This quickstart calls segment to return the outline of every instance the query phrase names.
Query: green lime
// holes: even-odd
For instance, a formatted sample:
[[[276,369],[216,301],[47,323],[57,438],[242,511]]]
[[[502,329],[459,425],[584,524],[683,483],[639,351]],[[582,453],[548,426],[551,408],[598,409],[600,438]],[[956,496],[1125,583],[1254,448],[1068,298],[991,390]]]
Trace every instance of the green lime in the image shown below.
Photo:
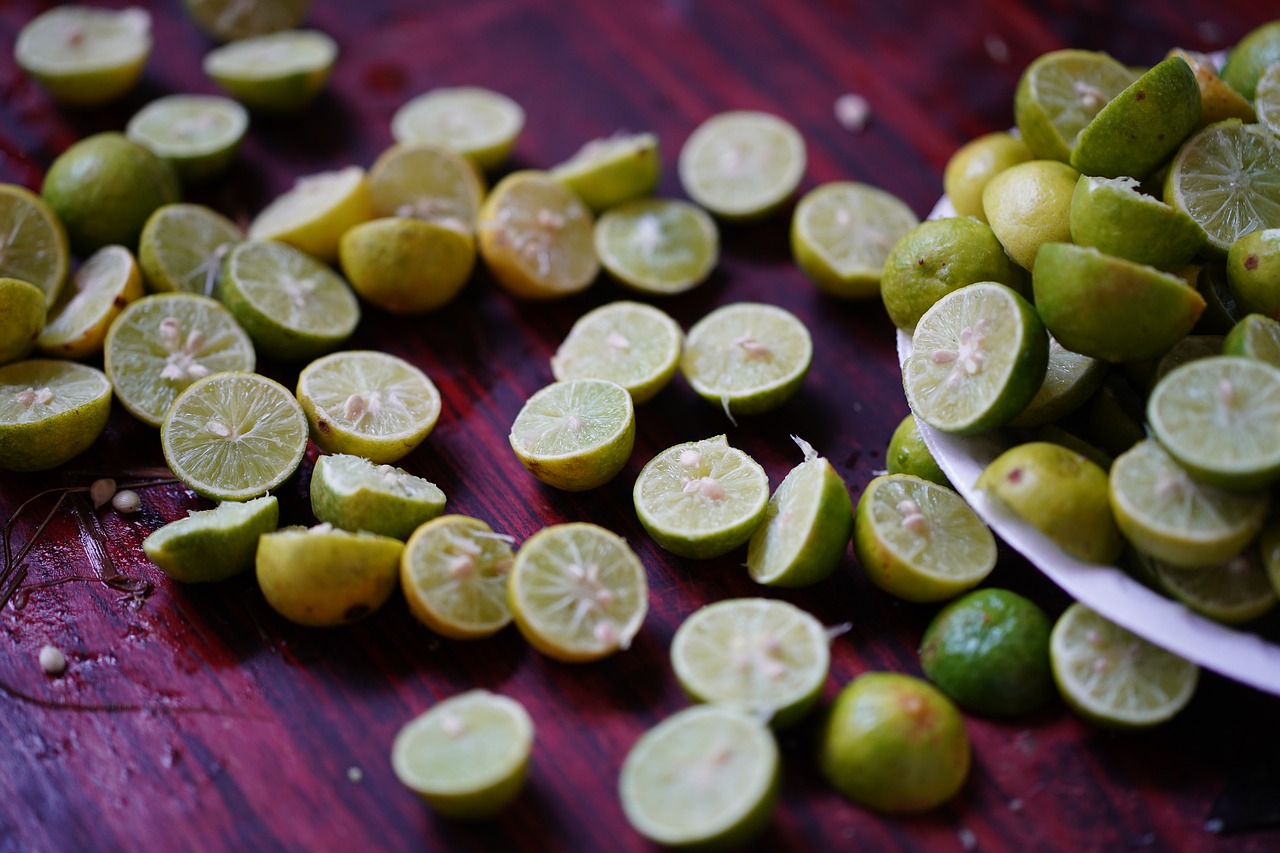
[[[1031,160],[1010,166],[987,181],[982,197],[985,219],[1010,257],[1024,269],[1031,270],[1038,248],[1043,244],[1053,242],[1070,242],[1070,211],[1073,196],[1080,173],[1070,166],[1057,160]]]
[[[524,126],[525,116],[523,109],[512,99],[500,93],[479,87],[436,88],[412,99],[400,107],[392,118],[391,133],[398,143],[426,142],[442,146],[465,156],[481,170],[494,170],[505,162]]]
[[[147,220],[139,240],[138,258],[147,289],[153,292],[185,292],[215,297],[225,255],[243,238],[240,229],[226,217],[203,205],[179,203],[161,206]]]
[[[1034,440],[1048,442],[1060,445],[1084,456],[1092,461],[1105,471],[1109,471],[1114,459],[1106,451],[1083,438],[1075,432],[1071,432],[1056,424],[1045,424],[1034,430],[1032,436]],[[1141,439],[1135,439],[1132,443]]]
[[[0,366],[24,358],[35,346],[45,324],[47,313],[44,293],[34,285],[19,279],[0,277]]]
[[[944,607],[927,626],[920,650],[921,666],[926,676],[961,707],[974,712],[996,716],[1014,716],[1027,713],[1043,705],[1054,692],[1049,656],[1050,622],[1044,611],[1029,599],[1004,589],[982,589],[967,594]]]
[[[208,52],[203,59],[203,72],[233,97],[251,109],[267,112],[290,113],[300,111],[311,103],[323,89],[329,78],[338,53],[337,43],[325,33],[314,30],[285,30],[235,40]]]
[[[1156,363],[1145,384],[1148,391],[1168,373],[1180,365],[1196,360],[1223,354],[1225,338],[1220,335],[1202,335],[1192,334],[1183,338],[1173,345]]]
[[[802,321],[785,309],[766,303],[738,302],[721,306],[707,314],[688,330],[681,359],[681,371],[693,390],[704,399],[720,406],[731,419],[734,414],[758,414],[779,407],[799,391],[812,360],[813,348],[810,333]]]
[[[742,110],[725,112],[711,116],[696,127],[681,148],[678,163],[679,181],[691,200],[726,220],[747,220],[762,217],[776,210],[792,196],[804,176],[807,158],[803,137],[790,122],[769,113]]]
[[[1241,311],[1230,289],[1225,262],[1217,260],[1208,262],[1200,267],[1190,267],[1189,271],[1194,277],[1195,286],[1206,302],[1206,308],[1194,329],[1200,333],[1225,335],[1247,312]]]
[[[1274,133],[1280,134],[1280,56],[1276,61],[1266,67],[1259,79],[1256,92],[1257,121],[1268,128]]]
[[[1280,61],[1280,21],[1270,21],[1259,26],[1245,35],[1229,53],[1220,74],[1224,81],[1246,98],[1254,99],[1260,76],[1269,65]]]
[[[1245,623],[1260,618],[1275,608],[1278,602],[1277,591],[1273,586],[1257,548],[1249,547],[1220,564],[1192,569],[1180,568],[1154,560],[1150,560],[1150,568],[1160,589],[1193,610],[1215,621],[1232,625]]]
[[[294,28],[304,20],[311,5],[311,0],[255,0],[247,3],[242,0],[182,0],[186,11],[199,28],[212,38],[225,42]]]
[[[799,268],[825,292],[838,297],[855,299],[872,298],[879,294],[881,278],[889,252],[897,241],[920,222],[918,217],[901,199],[877,187],[851,180],[824,184],[810,191],[798,203],[793,215],[790,236],[792,254]]]
[[[1228,250],[1226,271],[1228,286],[1239,312],[1260,314],[1280,320],[1280,226],[1250,231],[1235,241]]]
[[[552,373],[559,381],[590,378],[613,381],[627,389],[635,404],[643,403],[665,388],[677,371],[683,342],[683,333],[677,322],[659,308],[643,303],[617,300],[589,311],[577,320],[551,358]]]
[[[1013,165],[1033,159],[1033,155],[1021,137],[1002,131],[985,134],[962,145],[949,159],[944,170],[943,181],[945,191],[958,217],[972,216],[986,222],[986,215],[982,200],[984,188],[992,177]]]
[[[921,434],[915,416],[909,412],[894,430],[885,453],[887,474],[909,474],[935,483],[942,486],[951,487],[950,482],[932,454]]]
[[[468,235],[474,234],[478,214],[485,192],[484,181],[474,164],[457,152],[437,144],[417,142],[395,145],[383,152],[368,172],[368,183],[374,217],[412,217],[447,226]]]
[[[401,586],[410,610],[422,623],[441,636],[456,639],[474,639],[493,635],[512,621],[512,615],[507,599],[508,580],[514,563],[514,555],[507,537],[496,534],[481,520],[460,515],[445,515],[424,523],[412,533],[401,558]]]
[[[111,384],[102,372],[92,367],[62,360],[29,359],[0,367],[0,468],[12,471],[36,471],[56,468],[89,448],[104,430],[110,414],[112,393]]]
[[[369,533],[337,530],[326,524],[309,528],[292,526],[261,535],[254,562],[258,584],[268,604],[288,620],[300,625],[314,627],[337,626],[359,621],[382,606],[394,591],[398,583],[400,559],[405,544],[398,540]]]
[[[218,505],[215,509],[189,512],[188,516],[168,523],[151,533],[142,543],[145,555],[172,579],[186,583],[204,583],[220,581],[253,569],[259,537],[277,529],[279,511],[277,497],[268,495],[245,502],[226,501]]]
[[[1017,127],[1023,140],[1037,158],[1068,161],[1081,132],[1108,103],[1136,79],[1136,73],[1105,53],[1068,49],[1051,51],[1042,55],[1027,66],[1020,78],[1015,93],[1014,113]]]
[[[551,174],[571,189],[594,211],[599,212],[653,193],[660,177],[661,163],[657,137],[650,133],[621,134],[588,142],[568,160],[551,169]]]
[[[585,491],[604,485],[620,472],[630,458],[635,436],[634,403],[626,389],[612,381],[599,379],[572,379],[553,383],[534,393],[519,411],[511,427],[509,442],[517,457],[527,470],[542,482],[566,491]]]
[[[314,464],[309,489],[312,512],[318,520],[348,531],[364,530],[404,541],[422,524],[444,512],[446,501],[444,493],[433,483],[399,468],[384,464],[378,464],[359,456],[344,454],[320,455]]]
[[[248,114],[240,104],[222,97],[202,95],[171,95],[154,100],[133,116],[127,125],[126,134],[130,139],[145,146],[172,165],[181,179],[188,181],[204,180],[223,171],[234,157],[248,128]]]
[[[1259,538],[1258,546],[1263,565],[1271,582],[1274,591],[1280,596],[1280,523],[1273,518],[1264,528]]]
[[[1237,118],[1249,123],[1258,120],[1253,107],[1247,99],[1220,78],[1217,63],[1213,57],[1207,54],[1176,48],[1168,52],[1167,57],[1178,56],[1184,59],[1192,69],[1199,87],[1201,108],[1197,129],[1228,118]]]
[[[1084,408],[1084,423],[1082,437],[1110,457],[1115,457],[1147,437],[1145,426],[1145,397],[1120,372],[1109,372],[1096,392]]]
[[[1138,263],[1173,270],[1190,262],[1205,244],[1207,237],[1203,229],[1185,213],[1139,191],[1136,179],[1125,177],[1110,179],[1082,175],[1075,188],[1070,207],[1070,241],[1082,246],[1092,246],[1105,253]]]
[[[73,106],[92,106],[116,99],[133,89],[139,80],[152,50],[151,15],[140,7],[117,10],[93,8],[79,5],[55,6],[27,23],[18,34],[14,49],[14,57],[19,67],[36,79],[55,100]]]
[[[402,314],[415,314],[436,310],[451,301],[467,283],[475,266],[476,248],[472,236],[451,226],[416,218],[389,217],[376,219],[353,226],[344,233],[339,244],[339,256],[343,272],[358,295],[386,311]]]
[[[1100,388],[1107,374],[1106,362],[1068,350],[1050,336],[1047,366],[1044,379],[1037,393],[1021,412],[1008,422],[1011,427],[1036,427],[1060,420],[1081,408]]]
[[[350,166],[339,170],[320,173],[298,178],[293,188],[275,199],[255,217],[248,229],[248,238],[259,241],[272,240],[290,244],[330,264],[337,260],[341,238],[351,228],[373,218],[372,198],[365,171],[358,166]]]
[[[67,234],[59,218],[44,200],[21,186],[0,183],[0,232],[6,235],[0,250],[0,277],[14,278],[34,285],[43,292],[46,307],[51,307],[64,284],[69,269],[69,252]]]
[[[107,246],[97,251],[82,263],[49,312],[46,323],[37,340],[37,345],[42,352],[54,356],[80,359],[102,354],[105,339],[114,320],[128,304],[143,296],[143,281],[137,262],[129,250],[121,246]]]
[[[667,295],[685,292],[704,282],[714,269],[719,258],[719,236],[714,220],[700,207],[681,200],[650,198],[625,202],[604,212],[596,222],[593,236],[596,252],[604,269],[615,279],[628,288],[645,294]]]
[[[1258,314],[1249,314],[1238,322],[1226,336],[1222,350],[1224,354],[1242,356],[1261,360],[1280,368],[1280,320]]]

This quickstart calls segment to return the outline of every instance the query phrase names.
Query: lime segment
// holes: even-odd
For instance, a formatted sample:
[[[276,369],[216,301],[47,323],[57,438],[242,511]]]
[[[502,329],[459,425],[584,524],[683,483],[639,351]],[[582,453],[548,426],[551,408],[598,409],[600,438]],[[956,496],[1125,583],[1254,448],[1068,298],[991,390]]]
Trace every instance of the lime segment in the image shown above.
[[[347,230],[373,217],[372,202],[365,172],[359,166],[351,166],[340,170],[315,174],[297,179],[293,188],[277,198],[256,216],[249,228],[248,235],[252,240],[276,240],[290,244],[322,260],[330,263],[337,259],[340,239]]]
[[[224,502],[214,509],[190,512],[188,516],[168,523],[151,533],[143,542],[143,552],[172,579],[188,583],[218,582],[253,568],[259,537],[277,529],[279,511],[277,498],[269,495],[241,503],[233,501]]]
[[[576,193],[595,211],[599,212],[651,193],[659,180],[661,167],[657,136],[649,133],[619,135],[590,141],[568,160],[552,169],[551,174],[563,182]]]
[[[108,246],[93,254],[82,264],[49,313],[49,317],[36,345],[46,354],[71,358],[85,358],[101,353],[111,323],[127,305],[143,295],[142,277],[133,255],[122,246]]]
[[[441,636],[457,639],[473,639],[492,635],[510,623],[512,616],[507,599],[507,587],[515,556],[507,538],[496,534],[481,520],[459,515],[447,515],[423,524],[409,539],[401,561],[401,585],[410,609],[419,620]]]
[[[1249,314],[1240,320],[1228,333],[1223,344],[1222,353],[1230,355],[1237,355],[1260,360],[1280,368],[1280,321],[1258,314]]]
[[[444,493],[430,481],[389,465],[375,463],[362,457],[348,454],[319,456],[313,469],[309,488],[312,511],[318,520],[352,532],[362,530],[406,541],[418,526],[442,513],[447,502]]]

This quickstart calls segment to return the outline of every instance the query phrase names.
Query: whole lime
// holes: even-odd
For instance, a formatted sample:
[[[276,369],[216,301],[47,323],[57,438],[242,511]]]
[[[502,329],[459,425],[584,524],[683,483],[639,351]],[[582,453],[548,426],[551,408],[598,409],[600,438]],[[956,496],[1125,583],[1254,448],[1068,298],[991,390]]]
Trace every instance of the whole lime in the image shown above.
[[[1280,320],[1280,228],[1252,231],[1235,241],[1228,252],[1227,269],[1227,278],[1230,290],[1241,314],[1258,313]]]
[[[1044,243],[1071,241],[1070,212],[1073,195],[1080,173],[1069,165],[1055,160],[1031,160],[1014,165],[994,176],[987,183],[982,195],[983,208],[991,228],[1012,259],[1025,269],[1030,270],[1035,261],[1037,249]]]
[[[920,651],[921,664],[926,676],[963,708],[983,715],[1012,716],[1027,713],[1047,701],[1054,691],[1049,655],[1050,621],[1041,608],[1021,595],[1003,589],[983,589],[969,593],[945,607],[926,628]]]
[[[901,473],[914,475],[946,487],[952,487],[949,480],[936,461],[920,433],[919,427],[914,415],[909,413],[899,424],[892,435],[886,453],[886,468],[889,474]]]
[[[0,277],[0,366],[25,356],[33,349],[46,320],[46,305],[44,293],[33,284],[14,278]]]
[[[959,148],[947,162],[944,172],[944,189],[958,216],[973,216],[983,221],[988,221],[982,203],[983,189],[992,177],[1013,165],[1032,159],[1033,155],[1022,139],[1008,132],[1003,131],[985,134],[970,141]]]
[[[911,813],[931,810],[956,796],[967,777],[971,762],[970,742],[958,709],[942,692],[922,679],[898,673],[875,672],[862,675],[844,687],[834,702],[820,736],[819,769],[826,779],[849,799],[874,810],[889,813]]]
[[[1280,60],[1280,19],[1263,24],[1245,35],[1230,52],[1221,72],[1221,79],[1246,98],[1251,99],[1255,97],[1258,80],[1267,66]]]
[[[88,137],[72,145],[55,160],[46,174],[41,194],[65,226],[73,252],[84,256],[108,244],[120,244],[136,252],[139,236],[150,214],[159,206],[180,200],[180,186],[173,168],[146,148],[115,132],[105,132]]]

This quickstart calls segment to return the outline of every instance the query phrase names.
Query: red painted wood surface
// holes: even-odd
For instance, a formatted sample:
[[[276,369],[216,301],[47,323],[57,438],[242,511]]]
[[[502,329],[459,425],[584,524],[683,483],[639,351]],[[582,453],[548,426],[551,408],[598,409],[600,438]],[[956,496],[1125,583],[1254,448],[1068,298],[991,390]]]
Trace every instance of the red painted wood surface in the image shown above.
[[[178,487],[147,490],[138,515],[93,512],[81,497],[55,519],[30,556],[31,585],[115,570],[154,586],[145,599],[82,580],[38,587],[0,618],[0,849],[647,849],[625,822],[614,791],[624,754],[643,730],[686,704],[667,664],[667,646],[679,621],[701,604],[731,596],[775,595],[807,608],[828,624],[853,623],[836,641],[825,696],[868,669],[919,673],[916,645],[935,608],[897,603],[868,585],[850,553],[838,575],[809,590],[774,593],[752,585],[736,555],[700,563],[662,553],[637,525],[629,493],[636,473],[655,452],[676,442],[722,433],[762,462],[775,485],[800,456],[788,435],[799,434],[832,459],[856,496],[880,467],[891,430],[906,412],[889,324],[879,303],[849,304],[822,297],[789,261],[786,214],[756,225],[723,228],[723,259],[711,280],[690,294],[658,303],[687,327],[716,305],[746,299],[778,303],[801,315],[815,336],[816,360],[801,395],[780,411],[733,425],[679,381],[639,410],[636,453],[616,481],[590,494],[563,494],[534,482],[509,451],[505,435],[524,398],[551,380],[547,357],[583,311],[628,294],[603,279],[584,294],[555,304],[522,304],[503,294],[481,270],[457,302],[427,318],[391,317],[369,307],[353,345],[378,347],[418,362],[440,386],[446,408],[435,433],[403,464],[444,488],[453,511],[475,515],[521,540],[548,523],[589,518],[626,536],[649,570],[652,611],[633,649],[600,663],[575,667],[540,657],[511,629],[479,643],[442,641],[413,620],[399,596],[362,624],[332,631],[292,627],[267,606],[250,575],[205,588],[175,586],[141,556],[140,541],[160,524],[206,505]],[[390,143],[389,118],[407,98],[438,85],[479,84],[511,94],[529,114],[510,167],[550,167],[589,139],[624,129],[656,131],[664,149],[663,195],[680,196],[675,154],[696,123],[721,109],[758,108],[782,114],[803,130],[811,155],[804,189],[838,178],[869,181],[899,195],[923,216],[940,193],[945,159],[967,138],[1012,124],[1012,92],[1021,69],[1040,52],[1066,45],[1102,49],[1132,64],[1156,62],[1170,45],[1219,50],[1279,11],[1271,0],[1118,2],[751,0],[607,3],[590,0],[478,0],[468,3],[317,0],[309,23],[334,35],[343,51],[327,94],[301,117],[255,119],[239,160],[225,179],[189,194],[244,222],[299,175],[354,163],[367,166]],[[1110,734],[1077,721],[1060,704],[1008,723],[967,717],[977,763],[957,800],[925,817],[885,819],[845,802],[821,781],[812,758],[815,723],[781,734],[786,772],[781,800],[762,849],[1278,849],[1277,829],[1218,837],[1203,828],[1217,798],[1277,749],[1278,700],[1207,674],[1193,703],[1177,721],[1147,734]],[[397,728],[437,700],[478,685],[522,700],[538,727],[530,783],[499,820],[475,826],[437,819],[393,779],[387,756]],[[122,126],[136,108],[162,93],[215,91],[199,70],[207,42],[172,3],[151,3],[157,46],[141,89],[104,110],[62,111],[14,68],[10,49],[19,27],[48,3],[0,3],[0,179],[37,188],[50,161],[77,137]],[[3,518],[40,489],[163,466],[156,433],[117,411],[98,445],[60,472],[0,478]],[[1068,601],[1017,555],[1006,551],[989,583],[1024,591],[1056,616]],[[832,104],[847,91],[869,99],[871,122],[860,134],[839,127]],[[283,523],[308,523],[307,463],[282,491]],[[36,660],[46,642],[62,648],[71,663],[65,677],[46,678]],[[14,526],[24,542],[52,502],[43,499]],[[298,365],[264,364],[262,370],[292,386]]]

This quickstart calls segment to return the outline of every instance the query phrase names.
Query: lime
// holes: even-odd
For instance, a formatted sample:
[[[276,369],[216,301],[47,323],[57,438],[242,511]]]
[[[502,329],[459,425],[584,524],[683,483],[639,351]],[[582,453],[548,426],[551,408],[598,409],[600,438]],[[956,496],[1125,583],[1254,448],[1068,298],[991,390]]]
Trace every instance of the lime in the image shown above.
[[[806,166],[805,141],[793,125],[778,116],[758,111],[730,111],[714,115],[702,122],[686,140],[679,154],[678,172],[681,185],[692,200],[716,215],[729,220],[746,220],[762,217],[781,207],[793,194],[803,178]]]
[[[23,358],[34,348],[46,321],[47,313],[44,293],[34,285],[19,279],[0,277],[0,366]]]
[[[585,289],[593,283],[600,269],[594,246],[594,220],[590,211],[574,193],[545,172],[523,170],[508,175],[497,184],[486,199],[479,215],[478,234],[481,256],[499,284],[515,296],[533,299],[551,299],[566,296]]]
[[[1145,383],[1148,390],[1169,372],[1182,364],[1202,358],[1206,358],[1222,354],[1225,338],[1220,335],[1200,335],[1192,334],[1178,341],[1157,361]],[[1136,363],[1125,367],[1138,368],[1141,363]]]
[[[126,137],[146,147],[171,164],[184,181],[196,181],[206,179],[224,170],[233,158],[248,128],[248,115],[241,105],[227,98],[203,95],[172,95],[153,100],[130,119],[126,129]]]
[[[989,179],[983,192],[983,207],[986,220],[1010,257],[1026,270],[1032,269],[1039,246],[1050,242],[1071,242],[1069,214],[1079,173],[1069,165],[1055,160],[1031,160],[1011,166]]]
[[[1118,455],[1147,437],[1144,422],[1145,397],[1119,372],[1108,372],[1102,384],[1084,408],[1084,423],[1081,436],[1110,457]],[[1109,467],[1109,461],[1103,467]]]
[[[950,481],[937,462],[921,434],[915,416],[909,412],[894,430],[885,453],[886,470],[890,474],[910,474],[946,487],[951,487]]]
[[[243,239],[240,229],[226,217],[203,205],[179,203],[161,206],[147,220],[139,240],[138,259],[147,288],[154,292],[177,291],[215,296],[225,256],[235,244]]]
[[[589,141],[568,160],[551,169],[551,174],[571,189],[594,211],[599,212],[652,193],[660,177],[662,163],[656,135],[650,133],[617,135]]]
[[[513,566],[514,555],[506,537],[496,534],[481,520],[459,515],[446,515],[424,523],[410,537],[401,559],[401,585],[410,609],[419,620],[440,636],[457,639],[472,639],[492,635],[510,623],[512,616],[507,600],[508,579]]]
[[[527,470],[544,483],[567,491],[586,491],[602,485],[612,479],[628,463],[634,443],[635,431],[634,403],[626,389],[612,381],[599,379],[573,379],[553,383],[534,393],[519,411],[511,427],[509,442],[516,455]]]
[[[356,454],[379,464],[393,463],[412,452],[434,429],[443,407],[439,391],[427,375],[411,363],[382,351],[352,350],[334,353],[315,360],[300,372],[297,387],[297,397],[310,425],[312,439],[324,452]]]
[[[1280,134],[1280,56],[1276,61],[1266,67],[1259,79],[1256,91],[1256,97],[1257,121],[1268,128],[1274,133]],[[1248,121],[1247,117],[1241,117]]]
[[[804,454],[804,461],[789,471],[770,498],[764,519],[749,540],[746,567],[753,580],[766,585],[784,587],[806,586],[822,580],[834,571],[847,552],[853,525],[853,508],[847,487],[832,464],[803,439],[792,436]]]
[[[286,243],[269,240],[249,240],[235,245],[224,260],[220,289],[221,299],[252,338],[258,350],[269,357],[285,360],[310,359],[336,348],[351,336],[360,320],[359,302],[347,282],[315,257]]]
[[[1249,314],[1238,322],[1226,336],[1222,350],[1224,354],[1242,356],[1261,360],[1280,368],[1280,321],[1258,314]]]
[[[259,537],[277,529],[279,510],[277,498],[269,495],[241,503],[230,501],[219,504],[215,509],[189,512],[187,517],[169,522],[146,537],[142,545],[145,555],[172,579],[187,583],[203,583],[220,581],[253,569]]]
[[[1252,231],[1243,235],[1232,244],[1227,255],[1226,277],[1229,289],[1239,312],[1260,314],[1280,320],[1280,226]]]
[[[1000,284],[988,282],[969,285],[942,296],[919,320],[912,337],[913,352],[903,363],[904,388],[913,412],[929,425],[949,433],[975,434],[1004,424],[1027,407],[1045,380],[1050,341],[1033,307],[1014,291]]]
[[[107,246],[97,251],[82,263],[49,312],[46,324],[37,341],[40,350],[49,355],[79,359],[93,356],[102,352],[106,336],[113,321],[127,305],[143,295],[143,282],[136,260],[129,250],[121,246]]]
[[[1029,599],[1004,589],[983,589],[968,593],[945,607],[932,619],[924,634],[920,651],[921,666],[926,676],[961,707],[977,713],[998,716],[1014,716],[1027,713],[1044,704],[1054,692],[1049,656],[1050,622],[1044,611]]]
[[[208,297],[183,293],[146,296],[131,303],[112,322],[104,342],[104,363],[119,402],[133,415],[150,426],[158,427],[177,395],[197,379],[222,371],[253,371],[256,360],[255,351],[247,334],[222,304]]]
[[[249,108],[266,112],[290,113],[300,111],[312,102],[325,86],[337,57],[338,46],[327,34],[314,30],[286,30],[236,40],[208,52],[203,61],[204,74]]]
[[[795,315],[780,307],[766,303],[738,302],[722,306],[708,313],[690,328],[686,337],[680,365],[684,377],[699,396],[722,407],[730,419],[735,414],[757,414],[779,407],[799,391],[812,360],[813,346],[808,328]]]
[[[1108,103],[1137,79],[1136,73],[1104,53],[1067,49],[1047,52],[1028,65],[1018,82],[1014,104],[1015,122],[1023,140],[1037,158],[1068,161],[1081,132]]]
[[[448,225],[416,218],[387,217],[375,219],[352,227],[341,238],[338,251],[342,269],[355,291],[366,300],[392,313],[413,314],[436,310],[451,301],[467,283],[475,266],[476,250],[472,236]]]
[[[1257,548],[1249,547],[1218,565],[1190,569],[1174,567],[1151,559],[1150,567],[1158,587],[1193,610],[1213,620],[1227,624],[1240,624],[1259,618],[1272,610],[1278,603],[1277,595]]]
[[[977,585],[994,569],[997,555],[995,538],[980,517],[953,490],[904,473],[878,476],[869,482],[857,504],[853,540],[859,562],[872,584],[898,598],[918,602],[947,600]]]
[[[1065,243],[1047,243],[1038,252],[1032,278],[1035,306],[1049,333],[1069,350],[1106,361],[1128,361],[1159,357],[1192,329],[1206,305],[1202,296],[1178,276],[1103,253],[1094,248]]]
[[[1172,160],[1164,186],[1163,197],[1166,202],[1185,212],[1207,232],[1209,250],[1220,255],[1225,253],[1237,239],[1252,231],[1280,227],[1280,138],[1261,126],[1228,120],[1205,127],[1184,143]]]
[[[326,524],[308,528],[293,526],[264,534],[260,537],[256,554],[256,576],[263,595],[272,608],[292,622],[303,626],[326,627],[348,624],[364,618],[384,604],[396,588],[403,543],[398,540],[369,533],[337,530]]]
[[[1202,228],[1185,213],[1139,191],[1137,179],[1126,177],[1111,179],[1082,175],[1074,190],[1070,207],[1070,241],[1082,246],[1092,246],[1107,254],[1121,257],[1136,263],[1171,269],[1187,264],[1205,244],[1207,237]]]
[[[307,448],[307,419],[291,393],[276,381],[253,373],[230,371],[211,374],[195,381],[176,397],[161,426],[161,446],[170,469],[183,484],[197,493],[214,500],[245,500],[265,494],[281,485],[296,470]]]
[[[985,134],[962,145],[949,159],[944,170],[943,181],[945,192],[958,216],[964,217],[973,216],[985,222],[986,216],[982,201],[983,190],[993,176],[1015,164],[1031,160],[1034,156],[1021,137],[1002,131]]]
[[[685,292],[705,281],[717,265],[719,254],[719,235],[713,219],[702,209],[690,203],[671,199],[639,199],[623,203],[604,212],[595,224],[593,236],[594,245],[601,264],[610,275],[625,286],[641,293],[656,295],[667,295]]]
[[[1166,651],[1102,617],[1078,601],[1069,607],[1058,620],[1051,634],[1050,651],[1053,673],[1060,692],[1068,705],[1085,718],[1103,726],[1125,728],[1147,727],[1169,720],[1191,700],[1198,679],[1199,667]]]
[[[493,170],[504,163],[524,127],[525,115],[523,109],[514,101],[501,93],[474,86],[434,89],[412,99],[400,107],[392,118],[391,133],[399,143],[426,142],[442,146],[465,156],[481,170]]]
[[[987,498],[997,502],[1040,531],[1069,555],[1085,562],[1112,564],[1121,553],[1124,541],[1117,525],[1109,502],[1107,473],[1087,457],[1061,445],[1045,442],[1030,442],[1011,447],[991,462],[976,481],[975,488]]]
[[[1280,21],[1273,21],[1263,24],[1246,34],[1229,53],[1220,75],[1224,81],[1246,98],[1251,99],[1255,97],[1260,76],[1269,65],[1280,61]]]
[[[1061,419],[1081,408],[1096,392],[1106,378],[1107,366],[1105,362],[1068,350],[1050,336],[1046,373],[1040,388],[1027,406],[1009,422],[1009,426],[1022,427],[1041,426]]]
[[[1104,470],[1109,472],[1114,459],[1107,451],[1085,439],[1075,432],[1071,432],[1056,424],[1045,424],[1036,429],[1032,436],[1034,440],[1048,442],[1060,445],[1084,456]],[[1140,440],[1140,436],[1129,442],[1129,446]]]
[[[381,154],[368,172],[368,184],[374,217],[396,216],[417,218],[447,226],[469,235],[474,233],[478,214],[485,192],[484,181],[473,163],[453,150],[437,144],[418,142],[392,146]]]
[[[1194,73],[1200,92],[1200,114],[1198,128],[1229,118],[1237,118],[1250,123],[1257,120],[1253,107],[1248,100],[1219,77],[1217,64],[1213,57],[1207,54],[1176,48],[1168,52],[1167,57],[1178,56],[1186,61]]]
[[[315,462],[310,481],[309,491],[312,510],[317,519],[338,528],[353,531],[364,530],[404,541],[422,524],[442,514],[446,503],[446,496],[435,484],[402,469],[349,454],[321,455]]]
[[[594,378],[616,382],[627,390],[636,404],[645,402],[666,387],[678,369],[684,333],[674,319],[654,306],[632,301],[616,301],[587,312],[575,322],[551,359],[551,369],[557,380]]]
[[[756,718],[732,707],[705,705],[679,711],[643,734],[628,752],[619,776],[619,794],[626,817],[635,830],[653,842],[672,847],[732,846],[745,843],[757,835],[769,821],[777,795],[780,774],[779,749],[769,729]]]
[[[830,641],[821,623],[807,612],[787,602],[762,598],[725,599],[692,612],[680,625],[671,642],[670,654],[673,670],[684,691],[696,701],[737,707],[781,728],[797,723],[818,703],[828,673]]]
[[[56,101],[75,106],[90,106],[116,99],[134,88],[141,76],[152,47],[150,13],[138,8],[120,10],[100,9],[76,5],[61,5],[48,10],[27,23],[18,34],[13,53],[17,64],[40,83]]]
[[[919,678],[896,673],[872,672],[859,676],[840,690],[820,734],[819,771],[840,793],[859,804],[883,813],[917,813],[940,806],[958,793],[968,775],[972,752],[963,719],[953,703],[939,690]]]
[[[1010,259],[989,225],[972,218],[955,217],[924,221],[906,233],[890,250],[881,280],[881,296],[891,321],[900,329],[911,331],[921,316],[942,296],[968,284],[989,281],[1005,284],[1026,295],[1026,272]]]
[[[534,724],[521,704],[513,699],[477,688],[444,700],[403,726],[393,742],[391,761],[396,777],[442,815],[457,818],[483,818],[497,813],[519,794],[524,784],[534,739]]]
[[[1206,302],[1206,308],[1197,324],[1196,330],[1203,333],[1225,335],[1247,312],[1241,311],[1230,289],[1225,262],[1221,260],[1213,260],[1200,267],[1190,267],[1189,271],[1194,276],[1195,286]]]
[[[0,367],[0,468],[12,471],[30,471],[47,470],[61,465],[89,448],[103,431],[110,414],[111,384],[102,372],[90,366],[59,360],[30,359]]]
[[[350,166],[340,170],[319,173],[297,179],[293,188],[277,198],[258,214],[250,225],[247,235],[254,240],[276,240],[290,244],[324,261],[332,263],[338,258],[340,240],[347,230],[374,217],[371,197],[365,171],[357,166]]]
[[[1174,459],[1200,481],[1234,490],[1250,490],[1266,486],[1280,477],[1280,446],[1274,439],[1280,429],[1280,369],[1259,360],[1230,356],[1220,356],[1190,362],[1170,372],[1154,388],[1147,403],[1147,418],[1151,431]]]
[[[644,565],[620,536],[594,524],[577,522],[547,526],[524,542],[517,553],[508,584],[508,602],[516,625],[530,645],[552,658],[569,662],[589,662],[628,648],[641,627],[648,608],[648,590]]]
[[[919,223],[918,217],[901,199],[886,191],[864,183],[843,181],[824,184],[808,192],[797,205],[792,218],[790,237],[792,254],[801,270],[825,292],[838,297],[855,299],[870,298],[879,295],[881,278],[889,251],[899,239]]]
[[[52,305],[63,286],[69,268],[69,250],[66,232],[59,218],[42,198],[17,185],[0,184],[0,234],[6,235],[0,241],[0,277],[15,278],[32,284],[43,291],[46,307]]]
[[[182,0],[186,11],[201,30],[211,37],[220,41],[230,41],[290,29],[297,26],[306,16],[312,0],[255,0],[247,3],[242,0]]]
[[[178,180],[172,168],[148,149],[115,132],[105,132],[90,136],[73,144],[54,160],[45,176],[41,194],[65,227],[72,251],[83,256],[106,245],[117,244],[133,249],[137,246],[139,235],[152,212],[162,205],[178,201],[180,193]]]
[[[1269,577],[1274,591],[1280,596],[1280,523],[1273,519],[1264,528],[1259,538],[1258,546],[1264,567]]]

